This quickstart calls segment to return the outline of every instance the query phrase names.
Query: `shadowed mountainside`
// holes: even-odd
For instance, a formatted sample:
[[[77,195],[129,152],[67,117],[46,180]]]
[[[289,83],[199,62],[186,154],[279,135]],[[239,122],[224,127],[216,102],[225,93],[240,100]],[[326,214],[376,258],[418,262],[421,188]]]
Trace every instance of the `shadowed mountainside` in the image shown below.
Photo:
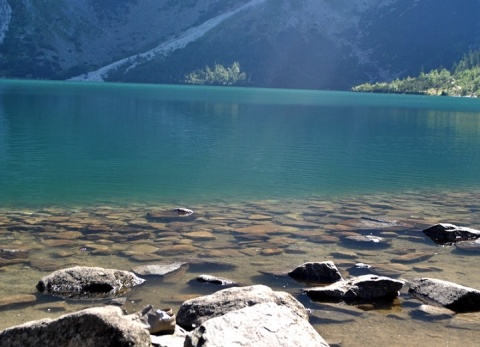
[[[480,0],[463,0],[456,2],[445,0],[335,0],[187,0],[183,1],[163,0],[67,0],[25,1],[0,0],[0,77],[13,78],[70,79],[157,83],[184,83],[185,75],[195,70],[218,64],[228,66],[238,61],[251,86],[326,89],[347,89],[364,82],[387,81],[443,66],[450,67],[468,51],[480,47],[480,22],[476,19],[480,9]]]

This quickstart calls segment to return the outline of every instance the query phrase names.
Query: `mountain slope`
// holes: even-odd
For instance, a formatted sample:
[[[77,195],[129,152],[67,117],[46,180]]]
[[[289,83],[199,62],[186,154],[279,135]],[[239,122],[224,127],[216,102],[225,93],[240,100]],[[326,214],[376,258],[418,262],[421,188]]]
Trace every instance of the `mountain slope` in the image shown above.
[[[228,66],[237,60],[247,75],[252,86],[330,89],[347,89],[364,82],[387,81],[443,66],[449,67],[467,52],[480,47],[480,22],[476,19],[480,9],[480,0],[355,0],[183,0],[44,0],[0,0],[0,77],[64,79],[78,77],[83,80],[97,80],[156,83],[183,83],[185,75],[195,70],[218,63]]]

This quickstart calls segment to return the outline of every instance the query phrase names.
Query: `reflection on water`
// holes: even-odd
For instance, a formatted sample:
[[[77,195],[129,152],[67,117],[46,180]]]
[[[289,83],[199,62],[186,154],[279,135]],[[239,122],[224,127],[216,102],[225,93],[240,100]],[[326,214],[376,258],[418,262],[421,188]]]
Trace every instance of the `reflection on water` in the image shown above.
[[[53,317],[104,302],[64,301],[35,293],[35,285],[41,277],[57,269],[75,265],[96,266],[129,270],[140,264],[188,261],[190,266],[164,278],[147,278],[147,282],[127,294],[125,309],[131,313],[149,303],[159,307],[171,306],[176,310],[185,299],[214,292],[217,288],[206,285],[192,285],[189,281],[203,272],[229,278],[243,284],[266,284],[275,289],[289,291],[312,311],[311,323],[330,343],[339,343],[343,346],[357,346],[388,341],[389,345],[403,345],[407,337],[411,346],[430,345],[474,345],[479,333],[480,314],[463,314],[438,320],[420,314],[418,308],[422,303],[409,295],[406,286],[394,302],[376,305],[366,304],[355,306],[312,302],[302,292],[303,285],[281,274],[306,261],[333,260],[344,276],[357,275],[351,268],[356,262],[374,265],[374,273],[407,280],[416,277],[434,277],[480,289],[480,280],[475,271],[479,253],[461,252],[453,247],[438,247],[420,231],[427,226],[440,222],[447,222],[474,227],[480,225],[480,192],[447,191],[436,193],[424,192],[354,196],[326,200],[319,197],[303,200],[263,200],[234,203],[223,201],[193,206],[195,219],[161,221],[149,218],[146,214],[171,210],[173,206],[139,204],[120,206],[103,205],[88,207],[72,206],[68,208],[50,207],[34,210],[3,208],[0,214],[0,228],[3,241],[1,262],[2,280],[0,291],[1,328],[44,317]],[[382,237],[389,241],[389,246],[380,248],[344,242],[351,235],[372,235]]]
[[[478,147],[480,123],[480,104],[474,100],[451,98],[426,98],[415,96],[386,96],[331,92],[187,87],[110,85],[1,81],[0,86],[1,130],[0,205],[29,206],[47,203],[88,204],[109,201],[117,202],[180,201],[185,203],[208,202],[217,199],[242,200],[302,198],[317,194],[333,196],[401,191],[429,187],[460,189],[478,188],[480,167]]]

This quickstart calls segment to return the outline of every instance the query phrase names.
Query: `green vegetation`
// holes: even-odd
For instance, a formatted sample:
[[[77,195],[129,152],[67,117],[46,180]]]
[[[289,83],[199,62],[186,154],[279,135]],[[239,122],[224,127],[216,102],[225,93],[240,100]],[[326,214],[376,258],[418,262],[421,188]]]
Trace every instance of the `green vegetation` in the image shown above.
[[[433,70],[428,73],[423,72],[417,77],[408,77],[404,79],[396,79],[389,83],[384,82],[372,84],[368,83],[363,84],[353,87],[352,90],[356,92],[400,93],[405,94],[447,95],[448,96],[459,96],[480,97],[480,50],[475,51],[471,51],[463,57],[463,59],[450,70],[442,68]]]
[[[204,85],[216,85],[225,86],[240,85],[245,84],[247,78],[245,73],[240,71],[240,65],[238,62],[234,62],[231,67],[226,68],[220,64],[215,64],[214,70],[207,66],[203,69],[194,71],[190,73],[185,76],[185,83],[189,84]]]

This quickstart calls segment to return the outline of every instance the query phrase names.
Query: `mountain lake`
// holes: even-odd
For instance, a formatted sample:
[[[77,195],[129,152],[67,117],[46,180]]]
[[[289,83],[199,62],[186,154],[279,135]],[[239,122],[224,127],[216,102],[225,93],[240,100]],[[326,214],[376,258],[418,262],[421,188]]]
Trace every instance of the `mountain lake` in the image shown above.
[[[305,262],[332,260],[345,277],[356,274],[353,267],[357,262],[372,265],[376,273],[407,281],[417,277],[432,277],[480,289],[480,252],[451,246],[438,246],[421,232],[427,227],[442,222],[480,229],[480,103],[477,99],[298,90],[6,80],[0,82],[0,329],[41,318],[51,318],[105,302],[61,300],[35,292],[38,279],[56,270],[77,265],[129,270],[138,265],[184,261],[191,265],[169,276],[149,279],[128,293],[124,307],[130,313],[150,303],[156,307],[172,307],[175,312],[184,300],[216,291],[218,287],[189,282],[201,273],[225,277],[245,285],[262,284],[289,292],[311,310],[311,323],[330,344],[340,346],[475,346],[480,335],[480,313],[468,313],[445,317],[431,317],[420,312],[421,302],[409,294],[407,284],[393,302],[353,304],[312,302],[302,291],[306,286],[282,274]],[[180,207],[194,210],[191,219],[153,220],[146,217]],[[347,241],[347,235],[375,235],[387,240],[382,246]]]

